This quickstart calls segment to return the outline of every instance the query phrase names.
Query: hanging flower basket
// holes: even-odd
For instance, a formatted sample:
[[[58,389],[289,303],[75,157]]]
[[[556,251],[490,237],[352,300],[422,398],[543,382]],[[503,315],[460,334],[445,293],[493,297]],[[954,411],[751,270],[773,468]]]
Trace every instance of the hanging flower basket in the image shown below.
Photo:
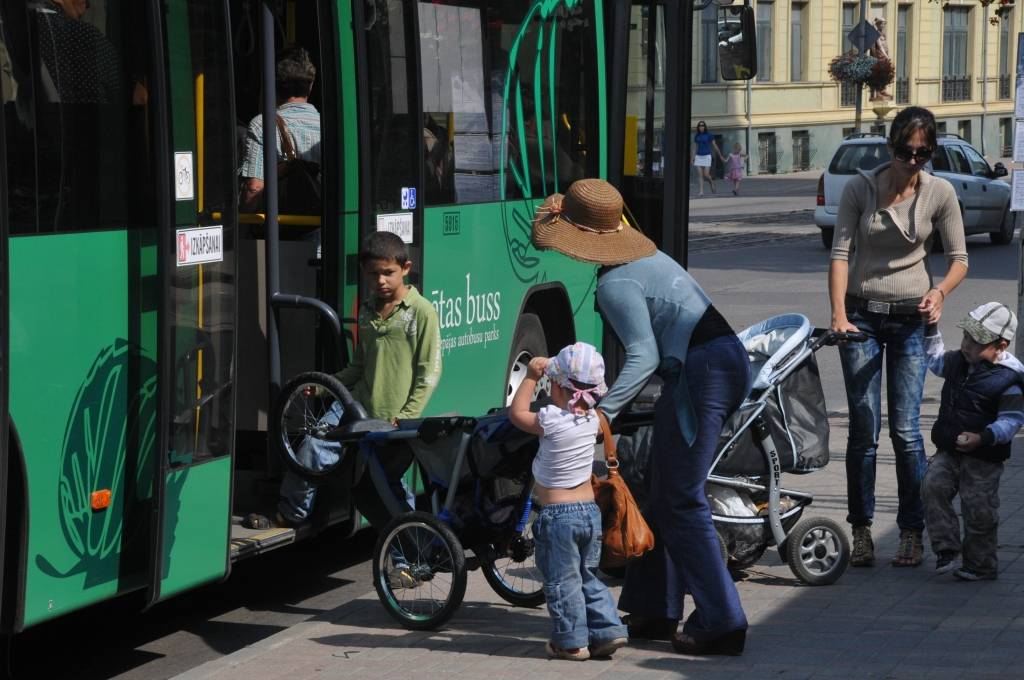
[[[876,59],[870,70],[868,77],[864,82],[871,89],[877,91],[884,91],[889,84],[893,83],[895,75],[895,69],[893,63],[888,59]]]
[[[879,60],[869,54],[861,54],[851,51],[834,57],[829,65],[829,73],[831,78],[837,82],[858,84],[867,82],[871,78],[872,70]]]

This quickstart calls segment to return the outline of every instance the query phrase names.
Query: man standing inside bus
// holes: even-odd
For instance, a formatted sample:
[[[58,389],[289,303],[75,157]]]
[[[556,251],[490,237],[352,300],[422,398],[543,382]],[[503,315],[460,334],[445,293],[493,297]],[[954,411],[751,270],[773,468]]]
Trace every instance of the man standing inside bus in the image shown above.
[[[319,167],[321,163],[321,128],[320,115],[315,106],[308,101],[317,71],[307,51],[302,47],[294,46],[285,49],[279,56],[276,67],[275,81],[278,104],[277,115],[289,137],[298,158]],[[245,211],[256,211],[263,207],[264,178],[263,115],[257,115],[250,122],[246,136],[244,159],[239,173],[243,180],[240,198],[240,208]],[[282,143],[282,136],[279,131],[277,154],[278,162],[283,163],[286,159]],[[318,214],[319,205],[309,207]]]

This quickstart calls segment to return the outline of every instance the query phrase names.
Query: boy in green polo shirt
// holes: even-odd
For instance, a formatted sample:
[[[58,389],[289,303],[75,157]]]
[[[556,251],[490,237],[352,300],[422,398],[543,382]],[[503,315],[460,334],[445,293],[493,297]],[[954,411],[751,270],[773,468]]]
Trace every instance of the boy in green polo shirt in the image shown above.
[[[432,305],[411,285],[404,283],[412,265],[406,245],[401,238],[391,232],[375,232],[365,239],[359,256],[360,266],[367,285],[367,297],[361,306],[358,323],[359,335],[352,362],[337,375],[355,399],[363,405],[371,418],[392,421],[420,417],[441,376],[441,346],[438,317]],[[316,486],[288,471],[282,483],[278,508],[278,522],[293,525],[307,521],[315,498]],[[391,519],[367,472],[352,490],[359,511],[378,529]],[[411,461],[411,455],[403,448],[401,453],[387,451],[379,457],[387,476],[398,496],[411,504],[411,498],[401,485],[400,478]]]

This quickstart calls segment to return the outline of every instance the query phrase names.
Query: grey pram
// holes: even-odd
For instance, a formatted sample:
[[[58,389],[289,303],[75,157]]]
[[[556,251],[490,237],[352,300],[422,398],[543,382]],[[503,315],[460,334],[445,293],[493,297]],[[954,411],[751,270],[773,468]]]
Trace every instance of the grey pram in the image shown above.
[[[719,449],[708,476],[706,490],[724,556],[731,569],[742,569],[755,563],[771,545],[778,546],[780,555],[800,580],[814,586],[834,583],[848,567],[850,551],[845,531],[836,521],[821,517],[802,518],[805,508],[813,502],[812,494],[781,488],[781,473],[809,473],[823,468],[829,461],[829,423],[815,353],[820,348],[844,340],[856,341],[861,338],[813,328],[808,319],[801,314],[786,314],[762,321],[738,334],[748,351],[753,379],[749,395],[723,427]],[[619,455],[622,473],[642,502],[645,493],[646,464],[651,443],[650,412],[635,411],[620,419]]]

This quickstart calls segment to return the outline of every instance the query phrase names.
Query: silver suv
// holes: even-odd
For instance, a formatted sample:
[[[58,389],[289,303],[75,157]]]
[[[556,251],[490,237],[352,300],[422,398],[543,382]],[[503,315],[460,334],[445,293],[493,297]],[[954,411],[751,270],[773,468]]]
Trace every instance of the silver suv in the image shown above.
[[[938,137],[938,147],[925,169],[936,176],[945,178],[953,185],[959,201],[966,234],[988,233],[993,244],[1004,245],[1011,243],[1014,233],[1014,216],[1010,209],[1010,184],[1000,179],[1008,174],[1002,163],[996,163],[993,168],[976,149],[960,137],[954,134],[940,133]],[[885,138],[875,133],[859,133],[846,138],[838,148],[827,169],[819,179],[814,219],[821,232],[823,246],[831,248],[840,199],[847,182],[856,175],[858,170],[870,170],[882,163],[890,160]]]

